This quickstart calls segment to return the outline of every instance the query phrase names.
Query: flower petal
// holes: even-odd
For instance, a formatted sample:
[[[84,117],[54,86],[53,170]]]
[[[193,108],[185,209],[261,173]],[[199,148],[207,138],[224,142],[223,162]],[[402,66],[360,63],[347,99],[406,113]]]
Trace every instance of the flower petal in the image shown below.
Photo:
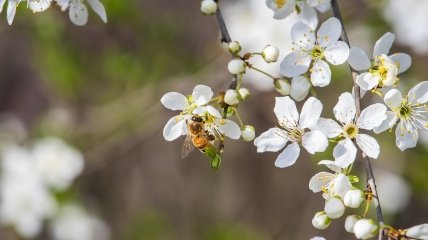
[[[412,62],[411,58],[408,54],[400,53],[396,53],[390,56],[390,57],[395,63],[398,67],[398,74],[402,73],[409,69],[409,66],[410,68]]]
[[[101,18],[104,23],[107,23],[107,17],[105,9],[102,3],[98,0],[87,0],[88,3],[97,15]]]
[[[310,90],[311,84],[308,79],[304,76],[297,76],[299,77],[294,77],[291,81],[291,85],[290,96],[296,101],[301,101],[306,98]]]
[[[304,104],[302,108],[300,117],[299,124],[303,129],[305,128],[309,128],[314,127],[317,123],[322,111],[323,107],[322,103],[317,99],[313,97],[310,97]]]
[[[320,192],[327,187],[334,178],[335,176],[334,174],[327,172],[319,172],[312,177],[309,182],[309,189],[313,191],[315,193]]]
[[[298,14],[299,18],[311,28],[314,29],[317,27],[318,23],[318,17],[316,12],[314,8],[311,7],[307,4],[303,2],[300,8],[301,10],[300,14]]]
[[[164,107],[171,110],[183,110],[189,106],[188,102],[185,96],[179,93],[175,92],[169,92],[162,96],[161,100],[160,100]]]
[[[331,80],[331,71],[329,66],[326,62],[322,60],[317,60],[319,61],[316,61],[312,69],[311,77],[311,81],[313,85],[314,86],[323,87],[329,85],[329,84]]]
[[[310,153],[313,154],[317,152],[324,152],[328,146],[328,141],[327,137],[320,131],[318,130],[314,130],[304,134],[302,137],[302,144],[305,149]]]
[[[318,165],[324,165],[331,170],[335,172],[341,172],[341,167],[337,165],[336,165],[335,161],[327,160],[320,160],[322,161],[318,162]]]
[[[333,157],[334,155],[336,165],[342,167],[340,168],[345,168],[347,167],[354,162],[356,156],[357,150],[357,149],[351,139],[347,138],[338,143],[335,147],[333,151]]]
[[[378,156],[380,152],[380,148],[378,143],[375,138],[372,137],[366,134],[358,134],[356,138],[356,140],[357,144],[362,151],[369,157],[372,158],[377,159]]]
[[[357,77],[356,82],[361,89],[364,90],[370,90],[376,87],[379,83],[379,79],[378,75],[375,75],[371,73],[367,72],[360,74]]]
[[[280,73],[285,76],[288,77],[295,77],[307,72],[308,69],[311,62],[311,58],[307,53],[300,51],[294,51],[296,52],[292,52],[286,56],[280,65]]]
[[[298,144],[296,143],[291,143],[293,144],[289,144],[284,150],[277,158],[275,162],[275,166],[279,168],[284,168],[293,165],[296,161],[300,153],[300,148]]]
[[[268,7],[274,11],[274,16],[272,16],[276,19],[282,19],[288,16],[293,13],[295,5],[295,0],[292,0],[286,1],[285,5],[278,9],[278,6],[275,1],[271,0],[266,0],[266,3]]]
[[[232,139],[239,139],[241,136],[241,130],[239,126],[233,121],[226,119],[221,119],[217,121],[217,125],[226,136]]]
[[[219,111],[212,106],[211,105],[207,105],[206,108],[207,112],[211,115],[219,119],[223,117],[222,116]]]
[[[388,129],[392,129],[393,127],[396,123],[398,118],[396,117],[395,113],[391,112],[392,111],[388,111],[386,112],[387,118],[377,127],[373,128],[373,131],[377,134],[382,132]]]
[[[385,94],[384,99],[385,104],[390,108],[396,108],[400,107],[403,100],[403,99],[402,95],[400,91],[396,89],[391,89]]]
[[[38,13],[36,12],[41,12],[47,10],[50,6],[52,2],[52,0],[45,0],[43,1],[29,1],[28,4],[28,8],[32,10],[33,12]]]
[[[408,98],[409,102],[413,103],[417,103],[422,104],[428,102],[428,81],[424,81],[419,83],[410,90],[408,94]]]
[[[15,0],[10,0],[8,1],[7,12],[7,16],[8,24],[10,25],[12,24],[16,13],[17,5],[17,1]]]
[[[350,50],[348,61],[348,62],[354,70],[361,71],[369,69],[371,67],[371,63],[369,58],[366,52],[363,50],[357,47],[352,47]]]
[[[182,135],[186,135],[187,133],[187,127],[186,120],[187,116],[179,115],[178,115],[169,119],[169,120],[166,124],[163,130],[163,135],[166,141],[172,141],[176,139]]]
[[[349,47],[345,42],[341,41],[337,41],[326,48],[324,52],[325,57],[328,62],[334,65],[338,65],[344,63],[348,59],[349,55]]]
[[[333,110],[335,116],[337,120],[339,120],[341,123],[346,124],[351,123],[355,117],[356,113],[355,105],[355,101],[353,97],[350,92],[345,92],[340,95],[338,103],[335,106]]]
[[[389,32],[387,32],[377,41],[374,47],[373,56],[375,58],[380,55],[383,54],[388,54],[393,43],[395,39],[395,35]]]
[[[192,95],[193,100],[196,104],[198,106],[204,105],[206,104],[212,99],[213,93],[210,87],[203,85],[196,85],[194,89]]]
[[[287,141],[288,140],[284,138],[284,136],[278,134],[279,131],[282,131],[278,128],[272,128],[267,131],[263,133],[258,137],[254,140],[254,144],[257,148],[257,152],[276,152],[282,149],[286,145]]]
[[[88,11],[86,5],[80,0],[76,0],[78,1],[72,1],[70,2],[69,11],[69,17],[72,22],[76,25],[78,26],[82,26],[86,24],[88,19]]]
[[[396,144],[398,148],[402,151],[406,150],[406,149],[415,147],[417,143],[418,137],[418,131],[415,129],[408,129],[404,126],[403,122],[401,122],[397,125],[395,133],[396,137]]]
[[[300,49],[298,50],[307,50],[307,51],[311,50],[314,46],[316,40],[315,38],[315,34],[314,32],[309,26],[302,22],[296,22],[298,23],[294,24],[291,30],[291,38],[293,42],[294,45]]]
[[[294,101],[290,98],[290,97],[287,96],[283,97],[276,97],[275,100],[276,101],[274,109],[274,113],[275,113],[280,124],[282,123],[280,122],[286,120],[288,121],[292,121],[296,123],[297,123],[299,119],[299,115]]]
[[[3,11],[4,5],[6,2],[6,0],[0,0],[0,13]]]
[[[416,239],[420,239],[424,240],[428,239],[428,224],[424,223],[426,224],[422,224],[414,226],[410,228],[406,229],[406,237],[408,237]]]
[[[321,118],[319,118],[317,125],[318,125],[316,129],[320,130],[321,132],[329,138],[334,138],[341,134],[343,131],[342,127],[335,121],[331,119]]]
[[[332,17],[327,20],[321,24],[320,28],[318,31],[317,35],[317,39],[319,43],[322,47],[326,47],[330,45],[335,43],[339,38],[341,34],[342,30],[342,26],[340,22],[337,18]]]
[[[358,119],[356,124],[358,128],[366,129],[367,130],[371,130],[375,127],[377,127],[387,118],[386,113],[387,109],[385,105],[378,103],[369,106],[363,110],[362,111],[359,118]]]

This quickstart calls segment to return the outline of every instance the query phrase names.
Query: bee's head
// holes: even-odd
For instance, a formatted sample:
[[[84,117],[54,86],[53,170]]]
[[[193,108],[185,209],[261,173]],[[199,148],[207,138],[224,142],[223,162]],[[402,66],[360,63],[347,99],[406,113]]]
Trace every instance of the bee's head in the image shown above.
[[[200,123],[204,122],[203,118],[199,116],[192,116],[191,120],[195,122],[199,122]]]

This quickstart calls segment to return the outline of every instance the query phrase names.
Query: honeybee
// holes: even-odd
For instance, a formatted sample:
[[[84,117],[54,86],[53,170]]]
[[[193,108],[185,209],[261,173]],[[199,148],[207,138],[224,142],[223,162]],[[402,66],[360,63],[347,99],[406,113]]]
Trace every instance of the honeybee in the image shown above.
[[[186,120],[187,127],[188,129],[188,133],[182,147],[181,152],[181,158],[185,158],[193,151],[195,147],[199,149],[203,153],[207,147],[214,147],[215,136],[208,131],[205,126],[205,122],[203,118],[198,116],[192,116],[192,118]]]

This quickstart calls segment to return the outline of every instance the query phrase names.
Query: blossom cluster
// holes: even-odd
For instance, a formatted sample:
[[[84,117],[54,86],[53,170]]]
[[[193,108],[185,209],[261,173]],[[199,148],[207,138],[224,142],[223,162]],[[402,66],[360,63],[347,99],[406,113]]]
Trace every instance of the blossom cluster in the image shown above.
[[[103,234],[108,232],[104,223],[99,219],[87,213],[76,204],[59,201],[58,196],[69,190],[73,182],[83,171],[84,161],[81,153],[58,138],[49,137],[38,140],[29,148],[13,143],[2,144],[1,148],[0,171],[0,225],[13,227],[20,236],[27,238],[36,238],[42,230],[44,221],[49,220],[49,229],[53,239],[83,240],[108,239],[107,235],[103,238],[94,238],[101,227]]]
[[[42,12],[46,10],[55,3],[59,6],[62,11],[68,11],[70,20],[77,26],[82,26],[86,24],[88,20],[88,9],[85,3],[87,3],[93,10],[102,20],[103,22],[107,23],[107,17],[105,9],[103,5],[99,0],[0,0],[0,14],[3,9],[6,2],[8,2],[7,7],[7,20],[10,26],[14,19],[17,9],[21,2],[27,1],[27,7],[35,13]]]
[[[332,160],[322,160],[317,164],[327,167],[331,172],[323,171],[316,174],[309,180],[309,189],[316,193],[321,192],[325,202],[324,209],[316,214],[311,222],[316,229],[326,229],[332,220],[344,216],[347,208],[357,209],[365,202],[366,210],[360,215],[347,215],[345,223],[345,230],[354,234],[357,239],[369,239],[384,231],[390,239],[427,239],[427,223],[406,229],[396,229],[365,217],[372,201],[378,204],[377,192],[369,182],[365,189],[359,189],[356,184],[360,179],[351,173],[358,151],[362,152],[363,158],[376,159],[381,155],[381,149],[374,135],[395,128],[395,144],[402,151],[416,146],[419,132],[428,130],[428,81],[421,82],[411,88],[407,95],[403,96],[399,89],[401,74],[410,68],[412,62],[410,55],[403,53],[389,53],[396,36],[391,33],[385,33],[375,44],[371,59],[365,51],[357,47],[350,47],[348,42],[340,39],[344,32],[340,18],[331,17],[318,26],[317,10],[322,13],[330,9],[331,0],[303,0],[297,1],[266,0],[266,4],[274,13],[274,18],[279,20],[295,14],[301,19],[291,27],[292,50],[282,59],[279,70],[282,76],[276,77],[259,68],[252,63],[252,59],[259,56],[268,64],[278,61],[279,49],[269,44],[261,51],[241,53],[242,49],[237,41],[227,41],[229,52],[233,58],[226,67],[235,78],[231,88],[214,98],[211,90],[204,86],[196,86],[192,95],[187,97],[174,92],[165,94],[160,101],[164,106],[172,110],[181,110],[180,114],[170,119],[164,129],[165,140],[173,140],[182,135],[191,140],[190,145],[195,146],[205,153],[218,139],[222,148],[215,148],[218,158],[223,150],[223,135],[237,140],[240,136],[247,141],[253,140],[258,152],[281,152],[276,159],[275,167],[284,168],[295,164],[303,147],[308,153],[313,154],[326,151],[330,143],[335,145],[332,152]],[[239,104],[249,95],[248,89],[242,87],[244,76],[248,70],[257,71],[271,78],[276,91],[283,96],[276,97],[273,111],[278,121],[277,125],[265,131],[255,138],[254,127],[243,124],[238,111]],[[327,87],[332,83],[333,77],[330,65],[348,64],[355,76],[353,89],[341,93],[333,110],[335,120],[322,117],[323,104],[314,93],[317,87]],[[201,0],[201,11],[206,15],[214,15],[219,11],[218,2],[213,0]],[[360,110],[360,100],[369,93],[382,98],[383,102],[371,104]],[[235,115],[241,126],[241,133],[238,125],[227,119]],[[201,148],[199,142],[200,138],[206,138],[209,144]],[[202,122],[196,134],[194,125],[195,118]],[[306,100],[299,112],[295,102]],[[222,110],[219,112],[211,103]]]

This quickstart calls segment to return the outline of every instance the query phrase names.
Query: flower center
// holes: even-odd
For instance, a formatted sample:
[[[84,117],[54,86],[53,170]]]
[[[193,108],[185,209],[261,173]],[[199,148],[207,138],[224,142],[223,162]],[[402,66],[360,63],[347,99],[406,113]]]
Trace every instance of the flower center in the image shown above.
[[[286,4],[287,0],[275,0],[275,2],[279,10],[281,8]]]
[[[359,130],[356,125],[351,123],[352,124],[348,124],[343,127],[343,128],[345,135],[346,136],[352,139],[356,138],[356,137],[358,134]]]
[[[324,55],[323,51],[320,46],[315,46],[312,50],[311,55],[313,59],[320,59],[324,57]]]
[[[304,135],[305,132],[296,122],[284,119],[285,120],[280,121],[280,125],[282,126],[281,132],[280,130],[279,134],[282,135],[290,141],[292,142],[296,142],[300,143],[303,135]]]

